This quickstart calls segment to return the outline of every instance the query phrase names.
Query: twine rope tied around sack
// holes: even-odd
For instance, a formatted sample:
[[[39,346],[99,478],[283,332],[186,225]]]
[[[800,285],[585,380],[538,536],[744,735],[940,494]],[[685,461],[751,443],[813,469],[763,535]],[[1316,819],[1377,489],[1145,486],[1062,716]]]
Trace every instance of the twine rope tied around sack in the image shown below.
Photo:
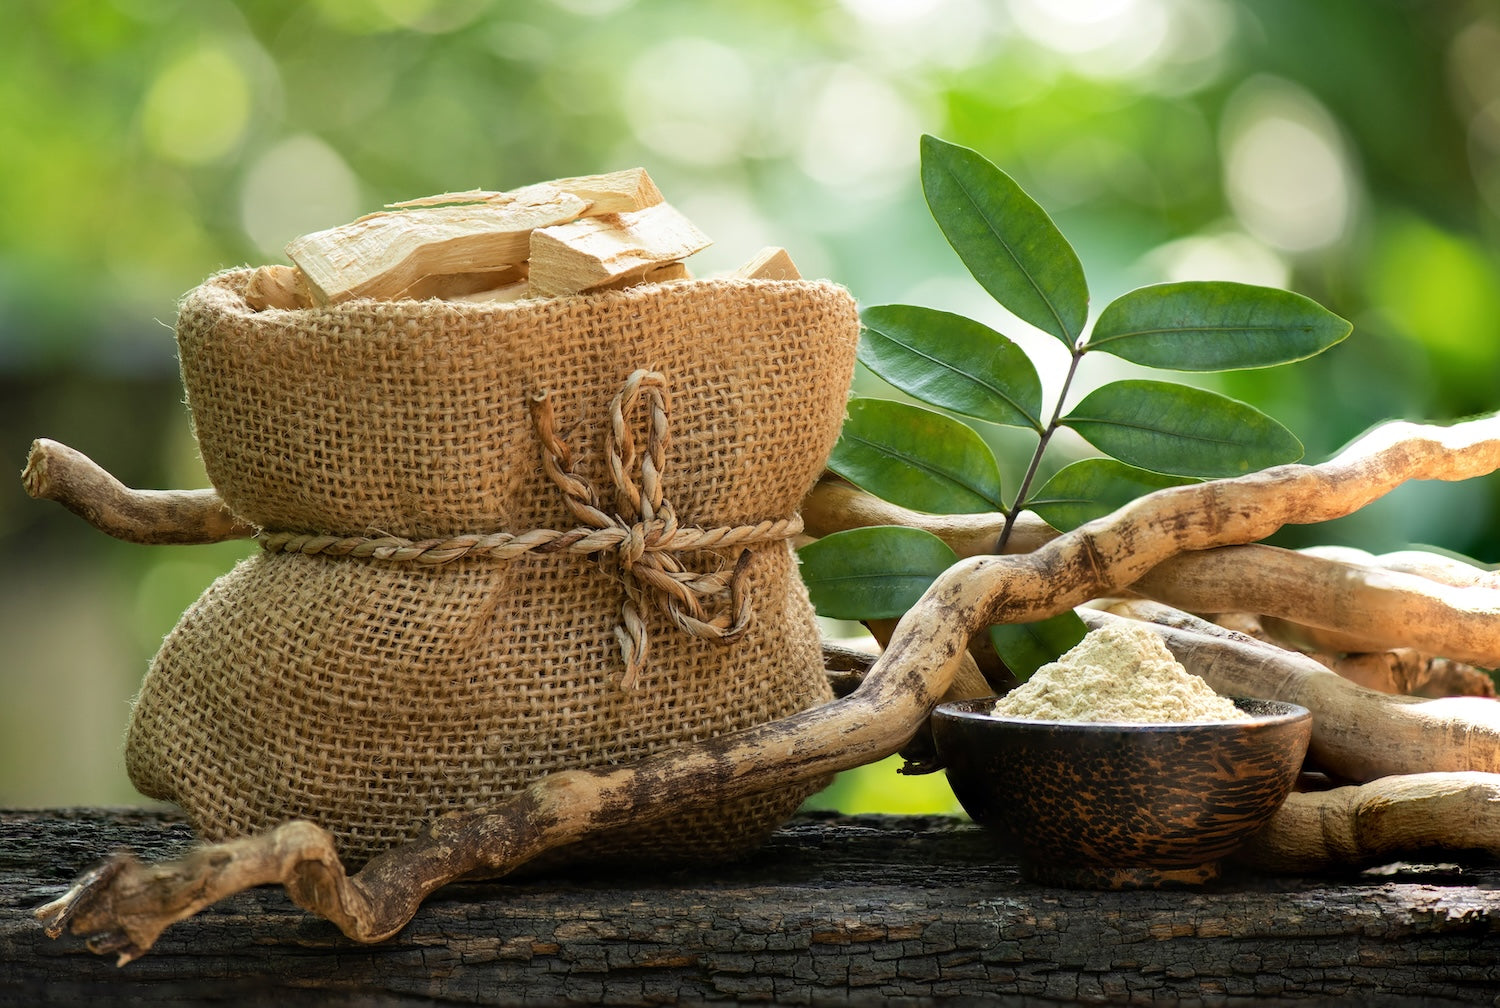
[[[264,550],[435,566],[466,557],[505,561],[530,553],[568,552],[614,558],[625,594],[615,635],[627,668],[621,686],[633,688],[646,664],[649,638],[642,610],[653,601],[684,633],[729,644],[749,626],[750,604],[745,588],[751,547],[790,539],[803,529],[800,515],[748,525],[707,528],[681,525],[661,486],[669,438],[667,380],[658,372],[640,369],[631,373],[611,403],[606,457],[619,513],[610,513],[589,482],[573,472],[573,452],[557,432],[549,392],[534,393],[528,401],[545,473],[562,494],[568,509],[580,526],[564,531],[546,529],[419,540],[390,536],[338,536],[288,532],[264,532],[258,537]],[[736,563],[706,572],[695,571],[682,560],[684,554],[740,549]],[[647,412],[645,451],[638,453],[635,435],[627,419],[644,395]]]

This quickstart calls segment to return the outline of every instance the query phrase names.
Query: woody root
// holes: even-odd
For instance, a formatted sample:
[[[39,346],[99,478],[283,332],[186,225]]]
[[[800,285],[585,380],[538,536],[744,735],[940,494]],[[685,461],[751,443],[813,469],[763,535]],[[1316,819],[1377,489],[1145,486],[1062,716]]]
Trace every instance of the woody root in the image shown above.
[[[1314,713],[1309,765],[1328,786],[1295,792],[1239,858],[1261,870],[1298,872],[1358,867],[1430,850],[1500,854],[1500,709],[1486,670],[1500,666],[1500,578],[1492,571],[1424,551],[1375,557],[1348,550],[1289,551],[1259,543],[1285,525],[1325,522],[1354,512],[1410,480],[1468,480],[1500,469],[1500,414],[1441,427],[1398,423],[1380,426],[1325,463],[1286,465],[1235,478],[1161,490],[1063,535],[1031,519],[994,555],[1001,516],[932,516],[899,509],[828,476],[802,502],[805,534],[815,537],[858,526],[901,523],[933,531],[961,556],[895,626],[884,649],[868,666],[831,673],[839,698],[800,713],[614,767],[579,767],[545,776],[491,807],[448,813],[426,823],[416,838],[382,852],[350,874],[327,831],[304,819],[194,850],[179,860],[152,865],[118,853],[35,913],[54,938],[69,931],[123,963],[146,953],[166,927],[237,891],[279,883],[299,906],[328,919],[356,942],[377,942],[399,932],[427,896],[455,879],[502,876],[546,852],[606,830],[665,819],[874,762],[908,747],[940,699],[1005,685],[1005,672],[971,642],[993,624],[1029,622],[1077,608],[1091,627],[1121,620],[1142,621],[1160,633],[1170,650],[1222,694],[1290,701]],[[31,496],[57,501],[111,536],[138,543],[214,542],[255,535],[211,490],[179,492],[129,490],[83,455],[54,442],[37,441],[23,476]]]

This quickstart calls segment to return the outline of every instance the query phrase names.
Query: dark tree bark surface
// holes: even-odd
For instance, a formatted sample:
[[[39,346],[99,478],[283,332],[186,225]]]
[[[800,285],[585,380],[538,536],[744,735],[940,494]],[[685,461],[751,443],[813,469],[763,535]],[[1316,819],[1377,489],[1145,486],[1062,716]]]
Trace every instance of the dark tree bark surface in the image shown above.
[[[305,915],[273,887],[241,894],[169,929],[149,954],[120,970],[71,938],[49,941],[31,918],[31,909],[59,894],[75,875],[121,845],[152,859],[174,856],[192,841],[182,821],[165,812],[94,810],[0,811],[0,1004],[19,1004],[509,1005],[766,1003],[795,1005],[1042,1004],[1331,1004],[1396,1005],[1500,1002],[1500,863],[1406,864],[1339,876],[1277,877],[1233,869],[1219,882],[1200,890],[1107,893],[1046,888],[1023,880],[1012,857],[964,819],[803,814],[778,833],[760,854],[728,868],[649,874],[636,871],[565,875],[453,886],[440,892],[394,940],[371,947],[349,941],[327,922]]]

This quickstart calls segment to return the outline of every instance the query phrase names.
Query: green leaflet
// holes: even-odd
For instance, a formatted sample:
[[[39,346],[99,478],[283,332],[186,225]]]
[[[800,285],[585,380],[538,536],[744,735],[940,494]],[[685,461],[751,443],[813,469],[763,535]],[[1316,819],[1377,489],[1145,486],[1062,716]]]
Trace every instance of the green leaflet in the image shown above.
[[[1144,366],[1190,371],[1213,371],[1264,367],[1301,360],[1315,355],[1348,337],[1353,325],[1308,298],[1288,291],[1230,282],[1188,282],[1147,286],[1125,294],[1106,307],[1094,327],[1085,349],[1100,350]]]
[[[1269,367],[1310,357],[1347,338],[1351,325],[1304,297],[1281,290],[1223,282],[1161,284],[1132,291],[1106,306],[1085,343],[1089,293],[1078,257],[1044,210],[1005,173],[974,151],[925,135],[921,142],[921,182],[933,217],[975,280],[1011,314],[1062,341],[1073,358],[1058,403],[1045,402],[1035,364],[1009,338],[976,321],[943,311],[907,305],[881,305],[864,310],[860,361],[906,396],[945,412],[879,399],[854,399],[828,468],[870,493],[905,507],[930,513],[1005,510],[996,459],[980,435],[953,415],[1032,430],[1039,438],[1013,508],[1029,508],[1064,532],[1117,510],[1141,496],[1202,478],[1230,477],[1300,459],[1303,447],[1290,431],[1253,407],[1215,393],[1170,382],[1127,380],[1096,389],[1060,418],[1079,357],[1095,349],[1147,367],[1200,371]],[[890,526],[830,536],[802,550],[804,578],[822,615],[866,619],[900,617],[955,558],[947,546],[921,530]],[[989,628],[991,642],[1008,666],[1023,678],[1082,640],[1087,628],[1073,611],[1046,621]],[[1070,427],[1110,457],[1074,463],[1033,491],[1031,482],[1057,426]]]
[[[958,560],[955,554],[941,539],[923,530],[902,526],[875,526],[832,533],[798,549],[801,575],[817,613],[824,617],[849,620],[898,618],[914,605],[936,577]]]
[[[871,398],[852,398],[842,432],[827,463],[829,469],[864,490],[903,507],[930,513],[967,513],[1000,510],[1001,478],[993,452],[973,429],[948,416],[905,403]]]
[[[1129,380],[1107,384],[1089,394],[1062,420],[1062,425],[1073,429],[1101,451],[1127,464],[1158,472],[1189,476],[1229,477],[1300,459],[1303,445],[1284,426],[1249,405],[1206,390],[1157,381]]]
[[[1043,209],[1006,174],[975,151],[924,135],[921,140],[921,175],[924,192],[933,217],[968,270],[989,294],[1016,316],[1059,339],[1071,349],[1087,321],[1088,291],[1078,256]]]
[[[1082,640],[1088,629],[1076,612],[1070,609],[1046,620],[1023,624],[1008,624],[992,626],[989,630],[990,640],[998,655],[1018,680],[1024,682],[1041,666],[1055,660]]]
[[[1025,506],[1058,530],[1066,532],[1096,518],[1109,514],[1139,497],[1159,489],[1191,483],[1194,479],[1167,475],[1142,469],[1109,458],[1090,458],[1075,462],[1058,471],[1032,496]]]
[[[953,313],[910,305],[889,305],[867,308],[862,314],[864,332],[859,349],[859,361],[896,388],[928,404],[1001,425],[1042,428],[1042,387],[1036,369],[1024,351],[1008,338],[981,323]]]

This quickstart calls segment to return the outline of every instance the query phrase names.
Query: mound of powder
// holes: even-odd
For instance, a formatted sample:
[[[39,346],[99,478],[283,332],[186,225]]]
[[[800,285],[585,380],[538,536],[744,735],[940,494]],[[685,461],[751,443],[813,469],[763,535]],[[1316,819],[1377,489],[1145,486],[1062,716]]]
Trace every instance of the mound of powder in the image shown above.
[[[994,703],[994,716],[1039,720],[1126,723],[1195,723],[1246,720],[1250,717],[1177,662],[1157,634],[1142,626],[1119,624],[1096,629],[1056,661],[1042,666],[1028,680]]]

